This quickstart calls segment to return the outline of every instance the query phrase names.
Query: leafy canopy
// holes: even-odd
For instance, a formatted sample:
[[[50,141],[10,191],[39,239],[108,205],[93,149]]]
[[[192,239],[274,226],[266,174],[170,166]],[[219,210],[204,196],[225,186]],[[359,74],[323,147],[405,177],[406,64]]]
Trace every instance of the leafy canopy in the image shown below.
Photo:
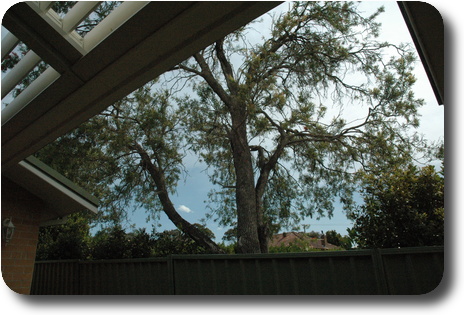
[[[421,168],[412,165],[400,168],[395,168],[378,176],[362,173],[362,194],[365,202],[353,215],[354,225],[350,232],[356,243],[362,248],[383,248],[444,245],[444,185],[443,168],[440,174],[432,165]]]
[[[188,142],[192,148],[211,169],[211,182],[217,186],[210,193],[212,215],[222,224],[230,226],[235,222],[240,207],[237,203],[235,189],[238,182],[233,156],[236,149],[230,144],[235,132],[233,118],[237,111],[246,112],[247,144],[252,155],[255,190],[248,195],[255,196],[264,210],[269,226],[276,223],[289,227],[295,226],[305,217],[331,215],[337,197],[350,212],[354,205],[352,196],[357,187],[355,173],[360,169],[370,172],[370,165],[385,169],[408,162],[425,152],[426,142],[412,130],[419,126],[418,108],[423,105],[423,100],[416,98],[411,88],[415,82],[413,66],[416,59],[411,47],[376,41],[381,26],[375,21],[382,8],[367,18],[358,10],[357,4],[349,2],[294,2],[289,11],[274,17],[271,32],[259,42],[249,43],[247,36],[253,26],[243,28],[197,54],[174,69],[194,83],[193,87],[196,97],[192,94],[179,99],[181,108],[185,113]]]

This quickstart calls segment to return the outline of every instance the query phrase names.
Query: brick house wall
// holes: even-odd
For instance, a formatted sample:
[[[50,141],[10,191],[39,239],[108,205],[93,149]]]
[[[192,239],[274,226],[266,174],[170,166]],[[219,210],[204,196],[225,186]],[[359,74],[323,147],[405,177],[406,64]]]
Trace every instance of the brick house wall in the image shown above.
[[[13,238],[7,245],[2,234],[1,249],[1,271],[5,284],[13,291],[20,294],[29,294],[32,280],[38,237],[41,210],[46,207],[43,201],[34,195],[2,176],[1,199],[1,222],[10,217],[15,227]]]

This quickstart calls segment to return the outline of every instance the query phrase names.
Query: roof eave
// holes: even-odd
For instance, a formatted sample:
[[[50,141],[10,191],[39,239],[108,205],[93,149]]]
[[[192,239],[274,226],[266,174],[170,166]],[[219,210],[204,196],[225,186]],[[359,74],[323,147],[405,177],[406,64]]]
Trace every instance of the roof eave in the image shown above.
[[[398,5],[416,48],[435,95],[437,101],[439,105],[444,105],[444,27],[443,20],[439,12],[431,5],[427,3],[418,1],[398,1]]]
[[[11,167],[2,174],[17,184],[21,186],[44,201],[48,208],[42,210],[41,221],[47,221],[62,218],[72,213],[88,210],[93,213],[97,213],[99,204],[99,200],[63,176],[36,158],[31,156],[17,164],[15,167]]]

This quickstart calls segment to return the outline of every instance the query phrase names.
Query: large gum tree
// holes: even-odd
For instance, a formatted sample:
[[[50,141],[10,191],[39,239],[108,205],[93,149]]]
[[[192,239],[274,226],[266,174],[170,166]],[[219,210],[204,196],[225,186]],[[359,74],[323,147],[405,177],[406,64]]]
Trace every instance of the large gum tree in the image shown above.
[[[380,25],[375,21],[382,9],[367,17],[360,12],[357,4],[349,2],[293,2],[289,10],[273,19],[271,32],[256,42],[250,42],[247,37],[254,25],[240,29],[172,69],[177,75],[189,79],[197,95],[180,98],[179,103],[186,113],[191,146],[213,170],[210,180],[220,188],[210,193],[217,206],[213,211],[224,225],[236,224],[238,240],[238,251],[242,253],[266,252],[272,227],[299,223],[302,218],[315,215],[331,215],[336,196],[349,210],[353,202],[352,195],[356,188],[354,173],[361,168],[369,172],[369,166],[386,167],[411,160],[416,149],[424,146],[421,139],[409,131],[418,126],[417,109],[423,104],[422,100],[416,99],[411,89],[415,81],[412,71],[415,57],[406,46],[396,46],[377,40]]]

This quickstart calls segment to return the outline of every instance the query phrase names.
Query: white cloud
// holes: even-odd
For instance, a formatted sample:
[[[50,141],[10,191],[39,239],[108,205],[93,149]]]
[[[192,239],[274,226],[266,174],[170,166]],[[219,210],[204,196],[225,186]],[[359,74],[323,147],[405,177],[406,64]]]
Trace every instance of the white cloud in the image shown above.
[[[181,205],[177,208],[180,212],[181,211],[188,213],[192,212],[192,210],[186,206],[185,205]]]

